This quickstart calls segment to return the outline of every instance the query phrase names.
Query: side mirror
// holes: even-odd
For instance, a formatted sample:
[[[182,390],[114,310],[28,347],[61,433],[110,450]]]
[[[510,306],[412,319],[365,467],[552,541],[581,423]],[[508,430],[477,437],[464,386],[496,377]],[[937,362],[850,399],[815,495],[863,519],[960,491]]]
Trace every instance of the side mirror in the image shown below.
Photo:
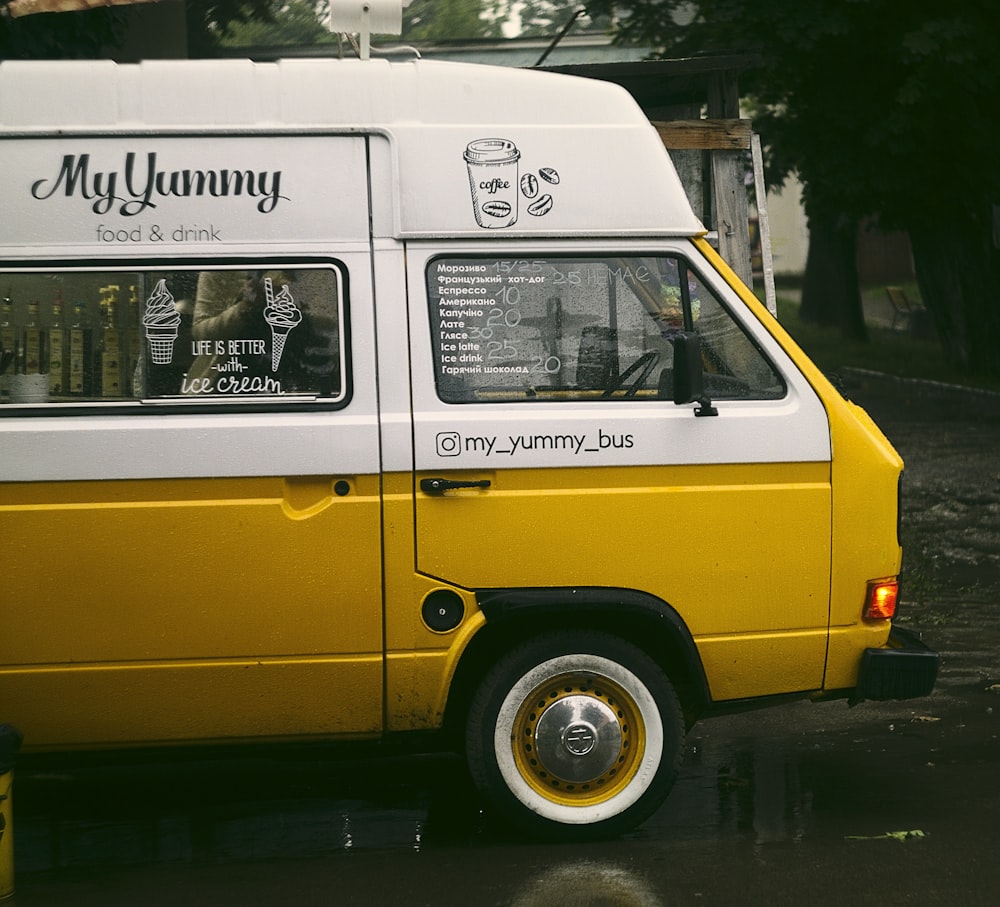
[[[673,402],[678,405],[694,402],[699,404],[695,411],[695,416],[717,416],[718,412],[704,392],[703,367],[699,334],[692,332],[681,332],[673,336]]]

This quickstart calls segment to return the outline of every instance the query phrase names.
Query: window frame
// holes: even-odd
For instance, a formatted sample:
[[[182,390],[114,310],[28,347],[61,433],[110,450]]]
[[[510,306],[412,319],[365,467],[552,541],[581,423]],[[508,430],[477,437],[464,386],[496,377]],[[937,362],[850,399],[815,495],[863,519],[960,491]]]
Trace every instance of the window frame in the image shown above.
[[[342,392],[335,398],[310,394],[254,395],[227,395],[138,397],[103,401],[95,398],[78,400],[64,399],[33,403],[0,402],[0,418],[55,417],[127,415],[131,416],[213,414],[286,413],[342,410],[350,404],[353,394],[350,317],[350,270],[343,260],[333,255],[271,255],[251,256],[241,254],[237,256],[166,258],[60,259],[0,261],[0,291],[7,291],[2,282],[6,276],[21,273],[51,274],[136,272],[274,270],[332,270],[339,286],[337,308],[339,315],[339,350]],[[63,321],[68,321],[64,300]]]
[[[440,341],[440,318],[435,311],[435,303],[439,308],[443,300],[440,294],[432,291],[432,270],[439,261],[456,262],[466,261],[485,263],[505,261],[528,264],[539,261],[549,264],[562,260],[577,261],[591,259],[595,261],[660,258],[676,260],[679,278],[686,274],[693,275],[710,294],[718,307],[738,328],[745,340],[780,382],[782,390],[777,396],[719,397],[720,403],[743,402],[749,403],[778,402],[788,399],[790,382],[784,372],[741,318],[736,315],[733,306],[720,291],[719,286],[680,249],[614,250],[601,248],[563,249],[548,252],[517,249],[500,255],[489,251],[462,250],[451,253],[446,251],[436,252],[427,258],[423,273],[423,285],[426,299],[434,392],[437,400],[447,406],[458,406],[511,403],[556,403],[567,404],[603,402],[659,403],[668,402],[639,396],[627,397],[535,395],[511,396],[505,399],[474,398],[458,400],[445,398],[441,392],[442,364]],[[692,319],[690,291],[687,278],[680,281],[685,331],[698,331]]]

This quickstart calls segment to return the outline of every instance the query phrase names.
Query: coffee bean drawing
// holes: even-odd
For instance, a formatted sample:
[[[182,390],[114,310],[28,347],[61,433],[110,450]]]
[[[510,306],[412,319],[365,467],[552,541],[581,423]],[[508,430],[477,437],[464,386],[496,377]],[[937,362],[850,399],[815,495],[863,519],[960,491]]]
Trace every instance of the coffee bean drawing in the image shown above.
[[[536,201],[531,204],[527,209],[529,214],[536,216],[541,216],[547,213],[553,207],[553,197],[549,194],[545,194]]]
[[[482,205],[483,212],[493,217],[500,218],[506,217],[511,211],[511,207],[508,202],[501,200],[491,200]]]

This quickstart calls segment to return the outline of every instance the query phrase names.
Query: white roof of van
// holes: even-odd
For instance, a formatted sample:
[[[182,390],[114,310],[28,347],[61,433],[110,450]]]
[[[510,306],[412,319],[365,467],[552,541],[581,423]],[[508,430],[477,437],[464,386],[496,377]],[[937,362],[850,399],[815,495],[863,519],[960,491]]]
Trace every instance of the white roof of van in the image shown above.
[[[331,135],[378,135],[386,137],[396,189],[393,195],[394,233],[401,236],[483,235],[483,228],[495,227],[505,235],[693,235],[703,231],[656,131],[626,90],[611,83],[537,71],[434,61],[296,59],[267,64],[242,60],[158,61],[121,65],[109,61],[7,62],[0,65],[0,136],[177,136],[303,133]],[[514,221],[500,213],[513,205]]]

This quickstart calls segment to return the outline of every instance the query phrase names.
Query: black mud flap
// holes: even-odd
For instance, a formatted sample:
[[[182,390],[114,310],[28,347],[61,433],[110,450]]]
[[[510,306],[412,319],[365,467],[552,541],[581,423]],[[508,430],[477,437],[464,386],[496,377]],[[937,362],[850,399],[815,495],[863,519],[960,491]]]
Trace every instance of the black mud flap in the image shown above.
[[[909,630],[893,627],[885,647],[865,649],[862,657],[857,686],[851,700],[851,704],[865,700],[894,700],[924,697],[932,692],[936,679],[940,662],[940,655],[925,645],[917,634]]]

